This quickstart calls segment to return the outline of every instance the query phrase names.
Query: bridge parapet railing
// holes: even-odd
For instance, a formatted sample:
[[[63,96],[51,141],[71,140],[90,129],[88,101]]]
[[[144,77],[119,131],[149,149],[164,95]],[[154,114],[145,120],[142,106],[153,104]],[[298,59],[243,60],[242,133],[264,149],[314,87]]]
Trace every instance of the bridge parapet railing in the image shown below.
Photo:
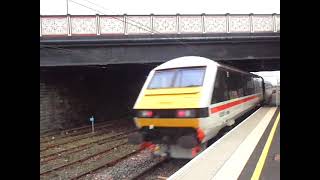
[[[182,15],[178,14],[174,15],[128,15],[52,15],[40,16],[40,37],[45,36],[89,36],[112,35],[143,35],[166,34],[208,34],[231,33],[263,33],[270,32],[276,33],[280,32],[280,14],[230,14],[212,15],[208,14],[192,15]]]

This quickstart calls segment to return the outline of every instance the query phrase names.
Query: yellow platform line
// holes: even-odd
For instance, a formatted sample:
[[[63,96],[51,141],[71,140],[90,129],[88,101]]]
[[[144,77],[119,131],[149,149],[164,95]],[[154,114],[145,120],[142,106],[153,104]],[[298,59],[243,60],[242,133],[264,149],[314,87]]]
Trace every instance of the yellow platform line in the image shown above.
[[[265,145],[262,153],[259,159],[253,174],[251,178],[251,180],[258,180],[261,174],[262,169],[265,163],[266,158],[268,154],[275,132],[276,129],[279,121],[280,119],[280,113],[279,113],[276,120],[268,137],[267,141]]]

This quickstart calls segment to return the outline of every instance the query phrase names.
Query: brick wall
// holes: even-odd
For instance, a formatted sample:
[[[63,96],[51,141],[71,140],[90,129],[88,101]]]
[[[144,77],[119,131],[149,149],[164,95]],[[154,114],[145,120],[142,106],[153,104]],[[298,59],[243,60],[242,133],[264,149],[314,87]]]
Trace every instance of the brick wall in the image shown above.
[[[88,119],[91,115],[95,116],[97,122],[118,119],[121,117],[130,117],[132,108],[135,101],[148,73],[152,66],[138,65],[119,65],[105,68],[97,67],[53,67],[44,69],[40,69],[40,134],[50,131],[54,131],[89,124]]]

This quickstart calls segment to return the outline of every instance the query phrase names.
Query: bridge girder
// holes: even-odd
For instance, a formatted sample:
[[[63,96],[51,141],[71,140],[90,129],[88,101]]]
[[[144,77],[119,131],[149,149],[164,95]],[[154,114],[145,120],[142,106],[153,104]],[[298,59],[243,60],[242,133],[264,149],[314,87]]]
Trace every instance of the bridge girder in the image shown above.
[[[139,64],[144,63],[161,63],[174,58],[184,56],[202,56],[210,59],[240,66],[244,69],[252,70],[257,69],[261,70],[270,69],[277,69],[280,65],[280,34],[264,35],[260,34],[256,35],[228,35],[214,36],[160,37],[148,37],[104,38],[79,38],[49,39],[40,39],[40,67],[61,66],[76,66],[97,65],[120,64],[135,63]]]

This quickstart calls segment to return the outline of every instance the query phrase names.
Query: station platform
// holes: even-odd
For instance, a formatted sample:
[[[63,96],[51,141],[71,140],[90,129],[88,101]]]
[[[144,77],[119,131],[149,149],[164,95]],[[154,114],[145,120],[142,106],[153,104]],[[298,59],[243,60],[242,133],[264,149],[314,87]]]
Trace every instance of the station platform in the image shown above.
[[[243,180],[252,179],[256,180],[260,179],[267,180],[275,180],[280,179],[280,108],[276,98],[280,98],[278,93],[273,95],[272,100],[272,104],[260,108],[243,121],[237,126],[189,162],[174,174],[167,179],[172,180],[192,180],[196,179],[207,180],[232,180],[236,179]],[[279,106],[274,106],[276,104]]]
[[[276,180],[280,179],[280,136],[279,109],[278,109],[271,121],[269,125],[266,129],[257,145],[239,176],[239,180],[255,179],[268,180]]]

